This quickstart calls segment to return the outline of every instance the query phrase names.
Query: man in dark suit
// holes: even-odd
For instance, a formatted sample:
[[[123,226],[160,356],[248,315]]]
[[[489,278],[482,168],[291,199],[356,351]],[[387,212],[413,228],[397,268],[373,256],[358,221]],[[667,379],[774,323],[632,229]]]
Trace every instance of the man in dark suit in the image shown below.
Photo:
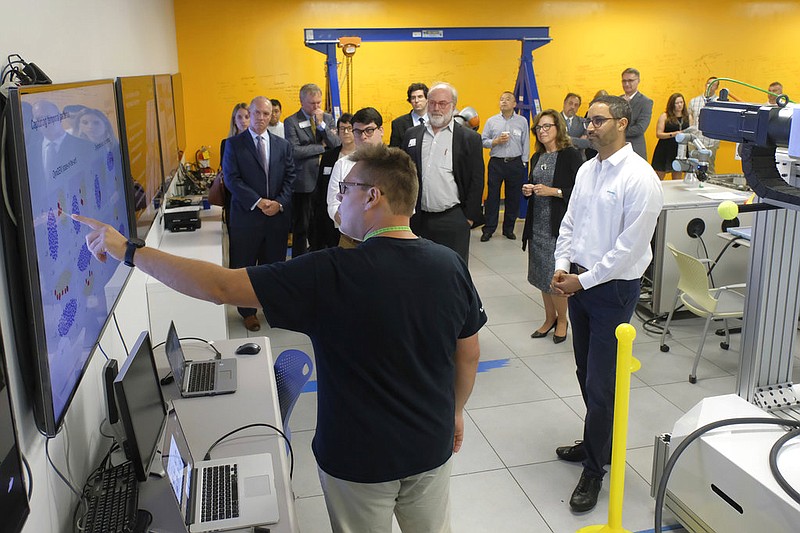
[[[428,120],[427,111],[427,105],[428,87],[423,83],[412,83],[407,90],[407,100],[412,106],[412,111],[395,119],[391,123],[390,147],[400,147],[404,136],[407,130],[413,127],[424,123]]]
[[[250,117],[250,127],[244,132],[228,140],[223,161],[225,181],[232,194],[229,231],[230,251],[230,268],[234,269],[243,267],[285,261],[291,213],[292,192],[296,174],[291,145],[285,140],[267,131],[272,109],[270,99],[260,96],[253,99],[249,107]],[[258,331],[260,327],[255,308],[241,308],[237,309],[243,318],[245,326],[249,331]]]
[[[567,126],[567,131],[575,148],[579,151],[584,160],[586,159],[585,149],[591,147],[590,143],[586,134],[586,129],[582,119],[576,115],[582,103],[580,95],[571,92],[566,95],[563,103],[562,114]]]
[[[418,235],[453,249],[467,262],[469,250],[470,228],[474,225],[481,225],[484,221],[481,205],[484,185],[484,168],[482,141],[478,133],[455,123],[453,119],[457,102],[457,92],[451,84],[439,83],[429,90],[428,108],[429,122],[407,130],[401,146],[412,158],[416,165],[420,182],[419,195],[415,213],[411,220],[412,230]]]
[[[620,95],[627,100],[631,108],[631,120],[626,131],[626,140],[631,143],[633,150],[644,159],[647,159],[647,152],[644,134],[649,126],[652,116],[653,100],[638,92],[638,87],[640,79],[640,75],[638,70],[634,68],[626,68],[622,74],[622,83],[624,94]]]
[[[81,175],[92,175],[91,167],[94,159],[94,146],[90,142],[67,133],[63,126],[63,120],[68,113],[60,111],[57,105],[47,100],[38,100],[31,108],[28,124],[30,128],[26,133],[28,161],[28,170],[31,182],[50,183],[55,181],[64,182]],[[106,167],[104,158],[100,167]]]
[[[322,91],[315,83],[301,86],[300,93],[301,110],[285,119],[284,126],[285,137],[292,145],[297,174],[292,201],[293,216],[292,221],[292,257],[297,257],[308,251],[308,230],[312,213],[311,197],[315,189],[319,171],[319,162],[321,154],[326,150],[342,144],[335,132],[335,121],[332,115],[322,112]],[[327,213],[322,212],[316,215],[327,217]]]

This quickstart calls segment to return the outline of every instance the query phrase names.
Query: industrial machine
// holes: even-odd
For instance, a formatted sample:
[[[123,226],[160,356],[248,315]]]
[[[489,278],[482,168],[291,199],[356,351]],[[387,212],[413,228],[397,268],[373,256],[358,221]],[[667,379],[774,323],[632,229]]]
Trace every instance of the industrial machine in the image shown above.
[[[652,485],[657,498],[656,531],[660,531],[660,499],[690,531],[741,532],[764,531],[797,531],[800,518],[800,444],[794,437],[799,431],[786,432],[785,427],[800,427],[800,387],[792,383],[793,353],[800,299],[800,276],[796,256],[800,247],[800,109],[781,97],[776,106],[731,102],[722,99],[707,104],[700,113],[699,127],[705,137],[741,143],[742,168],[748,185],[758,196],[761,202],[745,209],[753,211],[752,249],[744,317],[737,394],[706,399],[677,421],[672,433],[656,437]],[[701,148],[695,147],[694,161],[695,167],[703,167]],[[750,419],[764,421],[753,425]]]

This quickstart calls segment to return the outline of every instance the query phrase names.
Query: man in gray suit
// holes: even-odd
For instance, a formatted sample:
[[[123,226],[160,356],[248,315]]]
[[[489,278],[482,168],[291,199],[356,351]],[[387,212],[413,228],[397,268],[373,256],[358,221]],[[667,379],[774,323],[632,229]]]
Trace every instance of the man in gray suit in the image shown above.
[[[582,101],[580,95],[571,92],[566,95],[563,104],[562,115],[567,126],[567,131],[571,139],[573,145],[580,153],[584,160],[586,160],[585,149],[591,147],[590,143],[586,134],[586,129],[581,118],[576,116]]]
[[[638,87],[640,79],[640,75],[638,70],[634,68],[627,68],[622,73],[622,85],[624,94],[620,95],[627,100],[631,108],[631,120],[626,131],[626,141],[631,143],[633,150],[644,159],[647,159],[647,152],[644,134],[649,125],[652,116],[653,100],[638,91]]]
[[[292,197],[292,257],[297,257],[308,251],[308,231],[310,220],[313,215],[311,211],[311,196],[315,189],[319,170],[320,155],[327,149],[338,146],[342,143],[335,132],[336,123],[332,115],[322,112],[322,92],[319,86],[311,83],[301,86],[300,93],[301,110],[286,119],[284,123],[285,138],[292,144],[297,176],[294,185],[294,193]],[[327,217],[327,212],[317,215]]]

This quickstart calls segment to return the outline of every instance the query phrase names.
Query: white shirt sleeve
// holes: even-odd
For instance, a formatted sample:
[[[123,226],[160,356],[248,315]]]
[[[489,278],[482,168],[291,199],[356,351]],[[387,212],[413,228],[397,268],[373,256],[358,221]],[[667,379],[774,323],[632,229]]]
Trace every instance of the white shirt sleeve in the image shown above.
[[[329,216],[337,228],[340,226],[336,223],[335,216],[338,210],[340,203],[337,197],[339,190],[339,184],[344,177],[343,166],[343,162],[346,158],[340,158],[334,165],[331,174],[327,192],[327,209]]]

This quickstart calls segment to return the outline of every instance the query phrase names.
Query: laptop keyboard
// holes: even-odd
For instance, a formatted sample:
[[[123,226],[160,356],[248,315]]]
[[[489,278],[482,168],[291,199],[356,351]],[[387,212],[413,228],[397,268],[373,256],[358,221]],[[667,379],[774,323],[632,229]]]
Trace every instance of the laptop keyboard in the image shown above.
[[[188,385],[188,392],[213,391],[215,384],[216,364],[212,361],[201,363],[193,363],[190,367],[190,375]]]
[[[127,462],[105,470],[102,475],[89,490],[88,497],[88,509],[86,515],[86,521],[83,531],[92,533],[131,532],[136,524],[138,495],[138,484],[132,462]]]
[[[237,464],[206,467],[203,470],[202,504],[201,515],[201,521],[204,522],[235,518],[239,517],[239,503],[237,477]]]

